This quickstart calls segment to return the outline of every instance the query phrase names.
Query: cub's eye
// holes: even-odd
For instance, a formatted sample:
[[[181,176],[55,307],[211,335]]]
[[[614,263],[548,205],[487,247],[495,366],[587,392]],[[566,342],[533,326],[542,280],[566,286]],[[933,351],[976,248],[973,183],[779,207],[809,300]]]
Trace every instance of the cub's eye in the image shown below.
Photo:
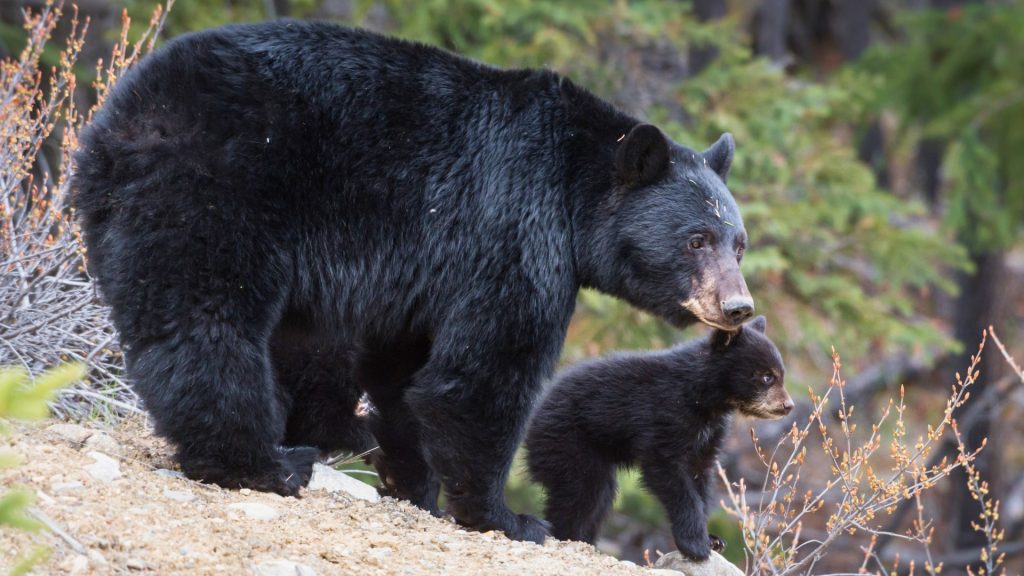
[[[775,381],[775,376],[770,373],[766,373],[761,376],[762,382],[767,386],[771,386]]]
[[[689,241],[689,247],[694,250],[699,250],[704,248],[706,241],[704,237],[700,235],[692,237]]]

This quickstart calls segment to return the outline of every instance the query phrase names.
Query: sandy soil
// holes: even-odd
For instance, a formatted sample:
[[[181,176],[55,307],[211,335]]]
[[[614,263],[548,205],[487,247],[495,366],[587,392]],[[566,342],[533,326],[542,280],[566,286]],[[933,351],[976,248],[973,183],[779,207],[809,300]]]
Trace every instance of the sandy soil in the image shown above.
[[[50,423],[13,426],[13,433],[5,442],[24,459],[19,467],[0,471],[0,487],[22,486],[35,493],[35,507],[54,526],[65,533],[64,538],[48,529],[29,535],[7,529],[0,532],[0,573],[6,574],[12,562],[40,544],[52,548],[52,555],[32,574],[256,574],[261,575],[360,574],[517,574],[647,574],[657,572],[603,555],[586,544],[549,541],[545,546],[508,541],[501,533],[471,533],[402,502],[386,499],[371,504],[344,494],[306,491],[301,499],[247,491],[231,491],[198,483],[173,475],[169,447],[138,422],[128,422],[112,430],[63,426]],[[116,459],[119,476],[113,479],[112,464],[96,464],[105,454]]]

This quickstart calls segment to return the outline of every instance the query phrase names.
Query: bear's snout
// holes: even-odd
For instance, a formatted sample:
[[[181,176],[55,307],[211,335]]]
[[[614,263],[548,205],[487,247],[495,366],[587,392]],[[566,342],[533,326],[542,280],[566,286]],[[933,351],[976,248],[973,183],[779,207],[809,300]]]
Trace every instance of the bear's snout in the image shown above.
[[[749,296],[733,296],[722,302],[721,307],[723,314],[728,321],[735,325],[741,324],[753,316],[754,312],[754,304],[753,299]]]

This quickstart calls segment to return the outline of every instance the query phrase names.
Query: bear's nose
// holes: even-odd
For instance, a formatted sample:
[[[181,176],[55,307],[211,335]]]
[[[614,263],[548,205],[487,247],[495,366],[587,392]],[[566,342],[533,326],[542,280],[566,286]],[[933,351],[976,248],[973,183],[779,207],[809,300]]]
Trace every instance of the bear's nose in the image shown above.
[[[784,402],[782,406],[785,414],[788,414],[794,407],[794,403],[791,398],[787,398]]]
[[[751,297],[738,296],[734,296],[722,302],[722,310],[726,318],[732,323],[736,325],[740,324],[751,317],[754,312],[754,304]]]

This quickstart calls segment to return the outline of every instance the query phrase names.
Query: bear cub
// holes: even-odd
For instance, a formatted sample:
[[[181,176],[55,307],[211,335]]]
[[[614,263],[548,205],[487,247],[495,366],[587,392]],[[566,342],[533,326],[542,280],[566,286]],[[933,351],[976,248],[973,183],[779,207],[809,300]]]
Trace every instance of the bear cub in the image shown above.
[[[618,354],[577,364],[558,375],[530,421],[526,442],[530,475],[547,490],[546,516],[557,539],[593,542],[615,496],[617,467],[639,465],[645,486],[661,501],[668,515],[676,544],[681,553],[695,561],[707,559],[711,549],[721,550],[725,543],[707,532],[707,517],[711,502],[711,470],[733,411],[758,418],[773,419],[788,415],[794,403],[783,387],[784,365],[776,346],[765,336],[766,318],[759,316],[734,333],[720,330],[664,351]]]

